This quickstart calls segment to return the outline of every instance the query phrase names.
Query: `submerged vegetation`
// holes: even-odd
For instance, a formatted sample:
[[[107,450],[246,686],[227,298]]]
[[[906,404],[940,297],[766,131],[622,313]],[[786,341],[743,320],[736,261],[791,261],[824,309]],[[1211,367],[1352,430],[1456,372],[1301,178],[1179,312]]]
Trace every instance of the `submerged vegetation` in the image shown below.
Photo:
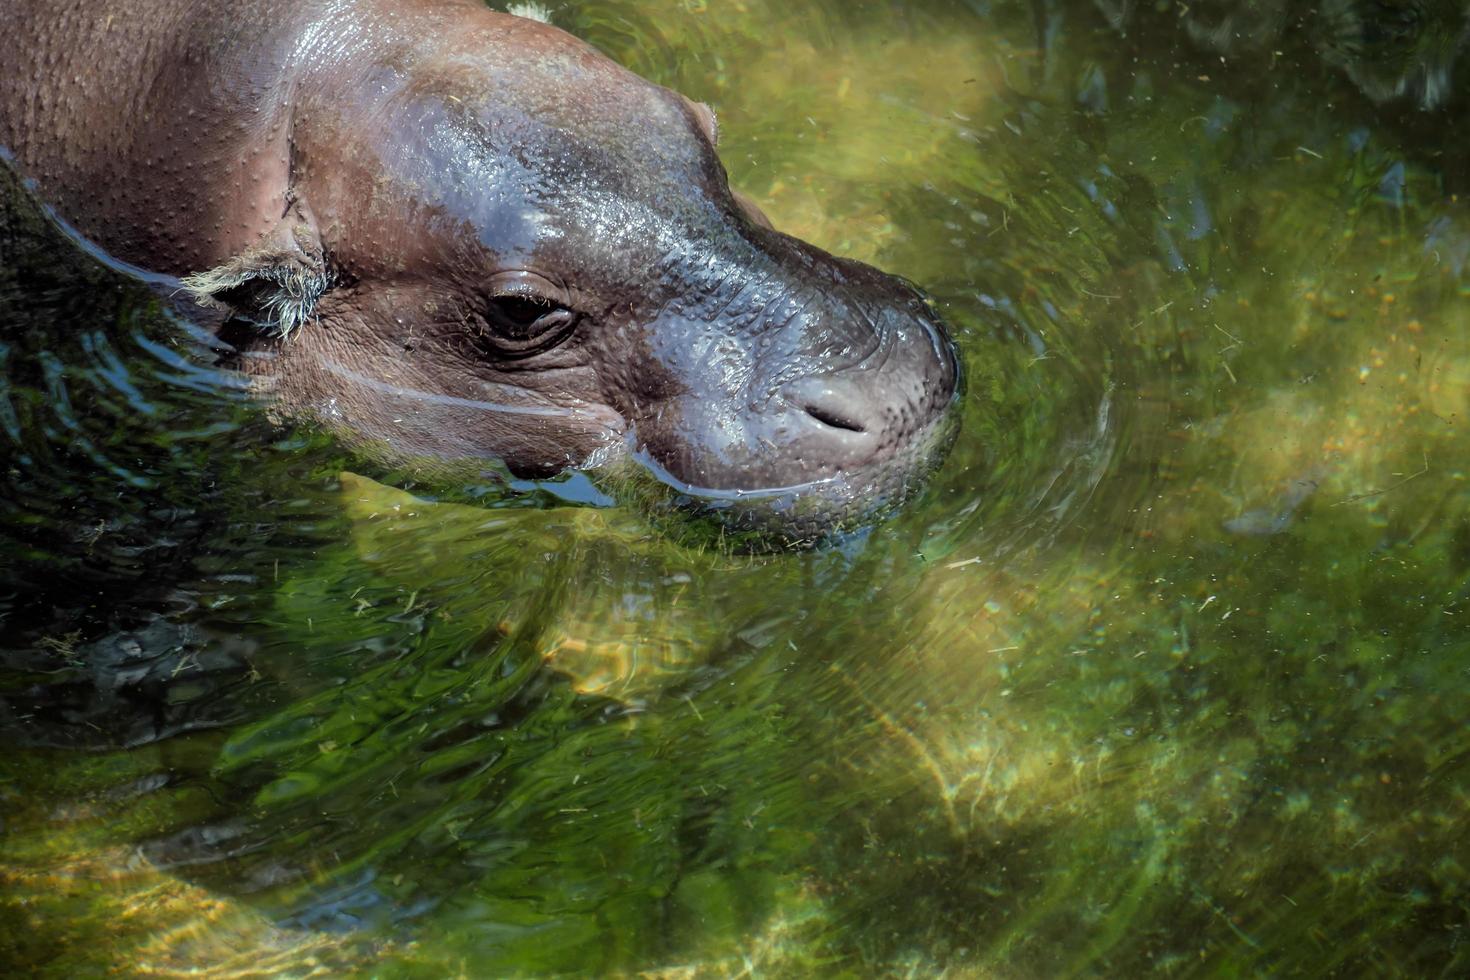
[[[1091,3],[586,2],[556,6],[551,18],[642,73],[716,107],[731,178],[788,231],[923,282],[956,328],[969,374],[962,436],[928,492],[890,522],[835,549],[754,558],[668,539],[632,508],[567,507],[565,486],[439,484],[373,468],[315,432],[278,429],[153,301],[11,214],[0,272],[0,481],[0,731],[0,958],[12,971],[64,977],[95,972],[423,976],[549,973],[1087,975],[1462,975],[1470,966],[1465,824],[1470,815],[1470,484],[1470,217],[1448,117],[1404,97],[1383,109],[1300,28],[1223,57],[1159,5],[1132,6],[1124,35]]]

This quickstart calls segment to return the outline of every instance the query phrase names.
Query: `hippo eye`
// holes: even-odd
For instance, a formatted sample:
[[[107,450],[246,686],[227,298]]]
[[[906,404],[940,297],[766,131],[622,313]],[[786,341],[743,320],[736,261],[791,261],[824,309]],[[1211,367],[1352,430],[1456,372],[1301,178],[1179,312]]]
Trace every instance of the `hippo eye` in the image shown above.
[[[506,296],[492,298],[490,310],[493,325],[497,333],[509,340],[522,341],[533,339],[551,329],[568,311],[539,299],[533,299],[517,296]]]
[[[527,356],[549,348],[567,336],[578,319],[578,314],[568,307],[567,291],[535,273],[519,271],[498,274],[492,278],[484,316],[488,336],[484,338],[499,356]]]

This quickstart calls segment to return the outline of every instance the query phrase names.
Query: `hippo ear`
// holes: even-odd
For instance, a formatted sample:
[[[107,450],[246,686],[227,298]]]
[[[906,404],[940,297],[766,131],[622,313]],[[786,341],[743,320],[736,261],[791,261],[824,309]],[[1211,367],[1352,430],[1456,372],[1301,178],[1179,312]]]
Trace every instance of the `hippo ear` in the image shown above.
[[[259,324],[270,334],[284,337],[311,318],[315,305],[330,283],[316,221],[304,203],[291,194],[285,213],[277,225],[254,245],[215,268],[183,278],[182,287],[202,306],[227,310]]]

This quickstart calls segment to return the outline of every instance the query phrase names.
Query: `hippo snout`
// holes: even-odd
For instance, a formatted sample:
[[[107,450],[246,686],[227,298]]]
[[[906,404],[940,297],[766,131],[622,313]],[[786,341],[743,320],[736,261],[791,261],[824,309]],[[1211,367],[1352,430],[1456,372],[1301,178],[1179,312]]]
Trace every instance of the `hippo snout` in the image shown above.
[[[693,506],[719,511],[724,525],[775,533],[788,542],[811,542],[877,518],[916,493],[950,444],[957,428],[954,408],[960,385],[959,365],[947,331],[921,299],[898,280],[864,268],[862,279],[829,291],[826,304],[804,317],[784,317],[753,331],[766,342],[749,346],[751,358],[704,358],[687,365],[682,393],[646,414],[638,440],[642,456]]]

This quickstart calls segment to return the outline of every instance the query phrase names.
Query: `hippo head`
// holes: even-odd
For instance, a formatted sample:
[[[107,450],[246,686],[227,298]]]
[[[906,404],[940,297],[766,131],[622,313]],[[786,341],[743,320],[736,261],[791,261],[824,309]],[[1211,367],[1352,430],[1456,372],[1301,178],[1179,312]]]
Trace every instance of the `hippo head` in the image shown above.
[[[314,64],[299,81],[291,119],[289,206],[272,242],[188,282],[202,300],[222,302],[267,328],[245,360],[261,364],[286,408],[319,417],[399,458],[502,461],[514,475],[535,477],[632,461],[673,489],[675,500],[720,512],[726,523],[802,543],[866,520],[909,495],[948,445],[957,388],[956,358],[935,313],[908,283],[775,232],[759,211],[732,192],[715,151],[716,125],[709,109],[635,76],[569,35],[530,20],[490,16],[426,37],[377,36],[371,62],[354,53]]]

